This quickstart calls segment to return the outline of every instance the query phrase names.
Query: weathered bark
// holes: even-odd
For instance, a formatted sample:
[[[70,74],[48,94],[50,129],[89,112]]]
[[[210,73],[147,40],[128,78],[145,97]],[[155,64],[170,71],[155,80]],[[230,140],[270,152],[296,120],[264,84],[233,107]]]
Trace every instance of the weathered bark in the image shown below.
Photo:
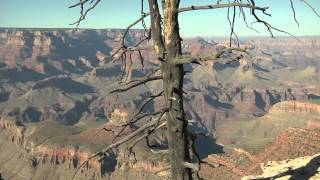
[[[164,25],[165,45],[166,49],[164,62],[162,62],[161,67],[163,78],[163,85],[166,103],[169,109],[167,121],[167,136],[170,153],[169,152],[170,159],[172,178],[176,180],[188,179],[192,179],[191,170],[185,167],[184,166],[184,162],[190,162],[187,128],[187,123],[184,112],[183,103],[183,78],[184,74],[183,65],[175,65],[173,61],[179,57],[182,53],[181,48],[181,40],[179,32],[178,15],[178,11],[180,0],[165,0],[163,5],[164,13]]]
[[[167,0],[163,1],[164,19],[164,38],[163,36],[161,22],[161,17],[158,5],[157,0],[149,0],[149,4],[151,21],[151,28],[153,45],[161,62],[161,70],[163,78],[163,86],[166,103],[168,107],[167,120],[167,136],[169,147],[169,152],[172,177],[175,180],[185,180],[192,179],[191,170],[185,167],[184,166],[184,162],[190,162],[188,147],[187,122],[185,118],[183,106],[183,81],[184,71],[182,65],[177,65],[173,62],[182,54],[181,49],[181,40],[179,32],[178,16],[179,0]]]
[[[151,27],[153,46],[159,58],[162,58],[163,58],[164,54],[164,48],[162,32],[161,20],[161,16],[158,5],[157,0],[149,0],[149,5],[151,21]],[[162,60],[164,59],[160,59]]]

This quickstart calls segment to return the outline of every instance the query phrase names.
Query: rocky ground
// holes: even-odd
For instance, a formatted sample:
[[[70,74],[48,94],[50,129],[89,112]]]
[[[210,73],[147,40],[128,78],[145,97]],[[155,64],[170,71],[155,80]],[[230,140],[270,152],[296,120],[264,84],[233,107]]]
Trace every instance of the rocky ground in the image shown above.
[[[316,155],[310,156],[301,157],[294,159],[290,159],[282,161],[270,161],[267,163],[262,165],[262,171],[263,171],[262,175],[250,176],[243,177],[242,180],[263,179],[281,179],[285,180],[294,179],[302,179],[315,180],[320,179],[320,172],[319,168],[320,156],[319,154],[314,154]]]
[[[57,180],[71,177],[77,167],[91,154],[111,143],[114,132],[100,131],[106,124],[116,131],[117,123],[111,123],[114,119],[126,121],[145,98],[159,91],[162,85],[157,82],[147,83],[143,86],[121,94],[107,94],[117,86],[121,67],[119,63],[112,63],[108,57],[117,44],[124,30],[81,30],[74,32],[69,29],[0,29],[0,148],[0,172],[5,179],[27,179],[31,177],[38,179],[47,176]],[[281,133],[301,132],[297,129],[285,131],[290,127],[302,128],[309,133],[318,133],[315,129],[319,128],[319,108],[316,104],[320,98],[320,37],[302,37],[300,42],[290,38],[267,39],[263,38],[248,38],[241,40],[241,46],[253,48],[239,61],[234,61],[230,64],[223,63],[233,59],[233,55],[226,55],[219,61],[208,61],[203,64],[184,67],[192,72],[187,74],[185,80],[185,106],[187,117],[198,122],[192,129],[209,134],[210,138],[199,140],[195,145],[203,158],[213,153],[226,152],[222,155],[210,156],[215,168],[205,165],[201,173],[208,178],[223,179],[235,179],[253,172],[259,172],[259,164],[268,160],[271,156],[263,157],[259,154],[271,144],[276,142]],[[106,178],[121,178],[125,171],[128,177],[147,178],[163,178],[168,176],[166,157],[153,155],[142,143],[137,148],[140,160],[150,156],[155,158],[151,161],[126,162],[124,157],[119,156],[120,152],[116,152],[103,161],[91,161],[82,173],[83,178],[100,178],[101,174]],[[224,39],[212,39],[195,38],[183,40],[183,52],[203,56],[212,54],[228,44]],[[128,74],[128,78],[140,77],[154,69],[158,63],[154,53],[149,51],[143,51],[144,62],[142,67],[138,53],[133,55],[133,65]],[[292,151],[295,155],[281,156],[277,154],[290,154],[288,150],[273,153],[271,157],[292,158],[311,154],[304,154],[304,148],[295,148],[298,152]],[[301,141],[292,140],[292,144],[306,142],[306,148],[314,148],[314,153],[319,152],[317,143],[310,140],[308,134],[304,134]],[[126,41],[130,44],[138,41],[143,35],[142,30],[131,30]],[[163,103],[160,98],[146,107],[145,113],[160,109]],[[126,133],[134,131],[136,127],[131,127]],[[22,162],[17,166],[17,162]],[[246,172],[250,166],[250,171]]]
[[[320,144],[319,139],[320,133],[319,124],[319,111],[312,112],[314,116],[305,113],[306,107],[312,107],[306,111],[310,112],[320,107],[320,106],[313,103],[291,101],[277,104],[271,109],[269,113],[261,118],[267,118],[262,120],[255,120],[256,124],[240,128],[243,132],[247,127],[246,135],[231,131],[233,130],[227,131],[232,134],[226,136],[233,138],[233,142],[223,141],[223,138],[218,139],[219,144],[224,146],[224,153],[209,155],[207,159],[209,162],[221,165],[213,169],[209,166],[204,164],[203,175],[208,179],[239,179],[244,176],[255,174],[257,175],[248,177],[246,178],[253,179],[260,177],[259,175],[265,171],[263,167],[268,168],[269,163],[267,162],[272,161],[275,165],[279,161],[290,161],[287,159],[294,159],[306,156],[314,156],[320,152]],[[268,117],[271,113],[275,113],[281,111],[281,116],[280,114],[277,122]],[[298,116],[300,122],[293,122],[292,116]],[[304,161],[300,166],[307,166],[308,161]],[[233,128],[240,126],[237,123]],[[296,113],[292,114],[293,110]],[[286,112],[283,112],[284,108]],[[272,174],[276,174],[277,171]],[[264,176],[266,179],[267,175]],[[312,176],[316,174],[315,172]]]

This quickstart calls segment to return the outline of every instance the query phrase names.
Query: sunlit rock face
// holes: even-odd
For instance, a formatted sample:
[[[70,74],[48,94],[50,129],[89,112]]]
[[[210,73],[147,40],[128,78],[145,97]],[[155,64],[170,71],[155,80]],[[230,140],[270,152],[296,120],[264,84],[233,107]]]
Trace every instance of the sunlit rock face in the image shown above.
[[[126,124],[129,120],[129,114],[126,112],[119,109],[115,109],[113,113],[111,114],[111,118],[109,122],[107,122],[111,125],[122,126],[120,125]]]
[[[301,179],[306,179],[315,180],[320,178],[319,168],[317,164],[318,164],[320,154],[316,154],[312,156],[309,156],[301,157],[294,159],[290,159],[282,161],[270,161],[264,164],[262,164],[262,171],[263,171],[262,175],[248,176],[242,178],[242,180],[260,179],[274,177],[278,177],[282,179],[287,180],[294,178]]]
[[[0,117],[0,128],[9,132],[8,135],[9,141],[18,145],[22,145],[24,140],[24,133],[26,129],[22,126],[18,126],[16,121],[13,118],[9,117]]]
[[[294,101],[285,101],[275,105],[271,108],[269,112],[274,113],[281,113],[283,112],[288,113],[293,112],[306,113],[310,113],[319,114],[320,116],[320,105],[313,103],[304,102]]]

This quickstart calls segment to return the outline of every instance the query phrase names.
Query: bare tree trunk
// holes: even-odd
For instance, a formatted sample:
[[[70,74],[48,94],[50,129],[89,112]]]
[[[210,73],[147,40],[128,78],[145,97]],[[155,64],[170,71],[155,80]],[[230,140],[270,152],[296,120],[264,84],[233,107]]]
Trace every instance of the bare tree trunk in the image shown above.
[[[172,63],[176,58],[182,54],[181,49],[181,40],[179,32],[178,16],[179,0],[164,0],[164,29],[166,53],[164,62],[161,64],[161,68],[163,76],[163,86],[165,94],[166,104],[169,109],[167,121],[167,129],[168,127],[167,135],[170,152],[171,173],[174,180],[192,179],[191,170],[184,167],[184,162],[189,162],[190,160],[188,148],[189,147],[188,143],[187,124],[185,117],[183,105],[183,84],[184,70],[182,65],[175,65]]]
[[[245,3],[238,1],[197,6],[192,6],[179,9],[180,0],[162,0],[164,20],[163,21],[164,32],[162,32],[161,15],[159,11],[158,0],[149,0],[150,13],[142,13],[142,17],[137,20],[128,26],[122,39],[121,46],[112,55],[114,61],[126,57],[126,53],[132,52],[132,48],[128,47],[125,43],[125,39],[127,36],[130,28],[142,21],[150,14],[151,22],[151,33],[153,42],[153,46],[161,63],[163,86],[166,104],[168,108],[167,117],[167,136],[169,147],[172,178],[175,180],[187,180],[192,179],[191,168],[199,171],[199,166],[196,166],[190,162],[189,143],[193,146],[194,141],[188,138],[187,125],[183,105],[183,82],[184,72],[183,65],[179,64],[176,60],[181,54],[181,41],[179,31],[178,13],[197,10],[228,8],[228,14],[231,7],[233,15],[233,19],[228,18],[231,26],[230,43],[232,37],[237,35],[234,33],[235,15],[238,7],[244,21],[248,28],[255,30],[247,24],[244,8],[248,8],[252,16],[256,22],[265,26],[273,38],[273,31],[281,32],[296,37],[287,32],[272,26],[270,23],[261,19],[257,12],[263,12],[260,14],[269,15],[266,11],[269,7],[261,7],[257,6],[255,0],[249,0]],[[79,2],[68,8],[81,7],[79,19],[73,23],[78,27],[80,23],[85,19],[87,14],[97,6],[101,0],[79,0]],[[88,163],[91,159],[101,155],[118,146],[132,139],[145,130],[151,127],[150,126],[142,127],[119,141],[110,145],[102,150],[93,155],[80,166],[77,171],[82,167]],[[130,89],[154,80],[159,80],[160,78],[146,76],[147,80],[142,80],[137,83],[130,86],[111,91],[110,93],[126,91]],[[224,52],[232,53],[232,49],[246,53],[246,49],[242,50],[238,48],[227,48],[212,56],[212,60],[217,60]],[[318,16],[320,16],[313,6],[305,0],[300,0],[305,4]],[[292,0],[290,0],[295,22],[299,25],[296,18],[296,14]],[[192,58],[188,58],[181,63],[192,63],[198,61]],[[133,48],[137,48],[146,40],[150,40],[148,36]],[[141,1],[142,12],[144,9],[144,0]],[[136,122],[130,121],[129,125]],[[131,72],[129,72],[129,80],[131,76]],[[238,60],[243,57],[239,56]],[[194,156],[193,152],[190,153]]]

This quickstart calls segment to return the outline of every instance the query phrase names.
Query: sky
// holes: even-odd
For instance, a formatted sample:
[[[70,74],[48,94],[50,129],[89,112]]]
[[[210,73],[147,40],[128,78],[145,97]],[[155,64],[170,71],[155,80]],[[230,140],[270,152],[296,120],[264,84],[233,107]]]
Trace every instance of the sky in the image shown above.
[[[79,1],[77,0],[0,0],[0,27],[46,28],[74,28],[74,26],[68,25],[79,18],[79,8],[73,9],[67,7]],[[296,36],[309,36],[320,35],[320,17],[316,16],[308,7],[299,0],[294,0],[298,20],[300,24],[300,27],[297,26],[293,18],[293,14],[291,10],[289,0],[256,0],[256,4],[264,7],[269,6],[268,12],[272,14],[272,17],[264,17],[276,27],[287,31]],[[99,6],[94,9],[80,26],[80,28],[91,28],[95,29],[116,28],[125,28],[129,24],[139,18],[141,9],[140,0],[102,0]],[[229,23],[227,19],[227,9],[216,9],[212,10],[204,10],[180,13],[179,18],[181,33],[183,37],[187,37],[202,36],[206,37],[219,36],[228,36],[230,32]],[[258,24],[253,25],[260,33],[247,28],[237,13],[235,31],[240,36],[267,36],[268,32],[264,27]],[[181,7],[186,7],[192,5],[198,5],[215,4],[217,0],[181,0]],[[320,0],[307,0],[319,11],[320,11]],[[246,10],[248,22],[254,21],[250,16],[250,12]],[[281,33],[274,33],[279,36],[286,35]],[[134,28],[142,28],[140,24]],[[145,20],[149,23],[149,18]]]

